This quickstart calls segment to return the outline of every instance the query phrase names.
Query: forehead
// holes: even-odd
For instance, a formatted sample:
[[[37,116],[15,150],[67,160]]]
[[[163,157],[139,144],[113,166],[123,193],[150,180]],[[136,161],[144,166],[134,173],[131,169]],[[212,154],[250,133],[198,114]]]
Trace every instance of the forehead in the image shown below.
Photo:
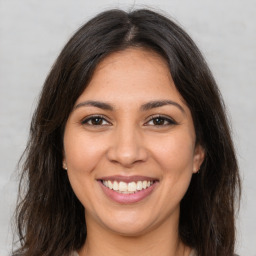
[[[134,104],[136,103],[159,99],[169,99],[179,101],[184,103],[181,96],[177,90],[172,78],[169,67],[165,59],[153,51],[139,48],[128,48],[128,49],[110,54],[99,63],[95,70],[90,82],[78,100],[93,100],[112,101],[129,104],[129,103]]]
[[[117,51],[110,54],[101,61],[98,65],[96,69],[96,71],[98,71],[102,69],[108,65],[116,66],[117,67],[120,63],[124,62],[128,62],[134,66],[134,67],[138,67],[143,62],[149,64],[150,64],[155,67],[154,68],[159,70],[162,68],[164,68],[166,72],[170,73],[167,62],[161,55],[154,51],[148,48],[136,47],[131,47],[124,50]]]
[[[159,75],[164,75],[172,84],[172,79],[169,68],[165,59],[157,53],[149,49],[139,48],[128,48],[128,49],[120,51],[115,52],[109,55],[101,61],[98,65],[95,70],[94,76],[97,75],[107,69],[109,75],[122,75],[127,78],[128,77],[132,78],[132,75],[137,77],[145,75],[147,76],[143,78],[150,77],[151,75],[155,75],[156,71]]]

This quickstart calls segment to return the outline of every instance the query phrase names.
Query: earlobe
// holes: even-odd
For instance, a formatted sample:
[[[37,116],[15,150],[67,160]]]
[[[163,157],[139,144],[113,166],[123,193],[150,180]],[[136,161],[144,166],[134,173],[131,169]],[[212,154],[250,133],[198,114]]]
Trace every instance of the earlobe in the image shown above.
[[[67,170],[67,167],[65,153],[63,148],[63,155],[62,168],[65,170]]]
[[[202,163],[203,163],[205,156],[205,151],[203,147],[199,144],[197,146],[196,144],[194,155],[193,174],[194,173],[198,173],[200,169]]]
[[[63,169],[67,170],[67,166],[65,158],[64,157],[62,164]]]

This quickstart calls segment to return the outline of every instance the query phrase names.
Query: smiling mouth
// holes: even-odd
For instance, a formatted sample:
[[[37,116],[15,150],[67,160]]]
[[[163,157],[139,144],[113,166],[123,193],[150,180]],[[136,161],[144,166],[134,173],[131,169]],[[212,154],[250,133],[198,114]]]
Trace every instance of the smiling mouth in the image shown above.
[[[159,179],[151,177],[143,176],[132,176],[112,175],[114,176],[101,177],[97,180],[106,196],[112,200],[120,204],[132,204],[143,200],[150,196],[156,189],[159,183]]]
[[[152,186],[155,182],[155,181],[142,180],[138,181],[129,182],[129,183],[123,181],[117,182],[119,181],[104,180],[100,180],[103,185],[108,188],[118,193],[125,194],[133,194],[139,192],[148,188]]]

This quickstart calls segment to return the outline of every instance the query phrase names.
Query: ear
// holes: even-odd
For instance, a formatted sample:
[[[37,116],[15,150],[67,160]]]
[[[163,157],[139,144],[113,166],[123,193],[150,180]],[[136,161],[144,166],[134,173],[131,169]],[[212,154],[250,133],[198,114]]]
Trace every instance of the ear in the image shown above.
[[[66,161],[65,152],[63,152],[63,158],[62,165],[63,169],[67,170],[67,166]]]
[[[64,149],[62,151],[63,160],[62,158],[62,168],[65,170],[69,169],[67,167],[66,157]]]
[[[205,156],[205,151],[203,147],[199,144],[198,143],[195,147],[194,156],[193,169],[193,173],[197,173],[200,169],[202,163],[203,163]]]
[[[67,165],[65,160],[64,158],[62,163],[63,169],[67,170]]]

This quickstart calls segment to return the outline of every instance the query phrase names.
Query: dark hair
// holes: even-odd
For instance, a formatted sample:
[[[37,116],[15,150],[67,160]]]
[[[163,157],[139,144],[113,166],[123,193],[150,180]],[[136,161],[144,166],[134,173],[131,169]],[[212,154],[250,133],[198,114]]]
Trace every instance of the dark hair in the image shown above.
[[[129,13],[119,10],[112,10],[101,13],[79,29],[62,50],[45,82],[38,105],[32,120],[28,145],[23,156],[24,162],[20,186],[20,192],[26,186],[26,190],[17,207],[17,222],[19,235],[20,247],[15,253],[23,256],[63,256],[67,255],[73,250],[77,250],[84,244],[86,237],[86,225],[84,215],[84,208],[76,197],[71,187],[66,172],[62,169],[63,153],[63,132],[67,120],[76,100],[82,93],[89,82],[98,63],[109,54],[131,47],[136,47],[150,49],[161,55],[168,63],[172,77],[177,89],[184,99],[192,114],[195,128],[197,141],[205,150],[206,156],[198,175],[193,175],[191,183],[186,194],[181,203],[179,230],[180,237],[185,244],[197,250],[199,256],[229,256],[234,254],[235,234],[235,200],[240,198],[240,182],[237,163],[223,102],[215,81],[205,61],[197,47],[189,36],[177,25],[166,17],[149,10],[134,10]]]

